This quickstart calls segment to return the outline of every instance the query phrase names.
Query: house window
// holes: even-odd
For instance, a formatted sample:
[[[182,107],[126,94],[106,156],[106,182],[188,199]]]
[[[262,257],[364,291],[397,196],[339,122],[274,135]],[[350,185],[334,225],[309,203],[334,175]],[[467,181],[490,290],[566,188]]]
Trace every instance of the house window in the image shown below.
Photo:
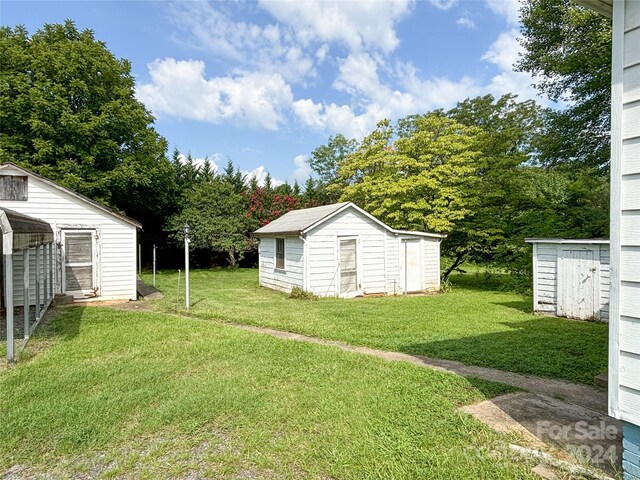
[[[285,238],[276,238],[276,269],[285,269]]]

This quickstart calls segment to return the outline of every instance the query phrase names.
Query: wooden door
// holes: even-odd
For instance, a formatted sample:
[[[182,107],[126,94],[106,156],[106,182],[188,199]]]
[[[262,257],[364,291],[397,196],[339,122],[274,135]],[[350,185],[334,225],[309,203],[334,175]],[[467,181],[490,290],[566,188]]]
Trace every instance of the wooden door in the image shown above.
[[[422,270],[421,240],[403,240],[401,244],[401,256],[402,274],[401,282],[404,292],[418,292],[423,290],[422,281]]]
[[[339,268],[340,276],[340,296],[349,296],[357,294],[358,290],[357,253],[357,239],[341,239],[339,242],[339,254],[340,264]]]
[[[599,259],[597,253],[594,249],[563,249],[559,254],[558,277],[558,293],[557,314],[566,317],[580,319],[593,319],[598,310],[598,263]]]
[[[70,231],[63,231],[63,258],[64,262],[63,269],[63,291],[67,294],[77,297],[96,296],[95,267],[95,245],[94,243],[95,231]]]

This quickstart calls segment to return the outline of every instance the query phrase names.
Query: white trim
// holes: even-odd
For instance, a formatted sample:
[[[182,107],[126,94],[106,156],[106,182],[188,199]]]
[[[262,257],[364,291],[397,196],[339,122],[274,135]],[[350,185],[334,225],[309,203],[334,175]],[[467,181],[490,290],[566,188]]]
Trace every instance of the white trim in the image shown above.
[[[611,118],[610,207],[610,295],[609,318],[609,349],[608,383],[609,415],[620,420],[619,393],[620,386],[619,375],[619,363],[620,283],[621,221],[621,182],[622,132],[623,82],[625,2],[616,0],[613,5],[612,46],[612,65]]]
[[[610,240],[604,239],[576,239],[554,238],[525,238],[525,242],[535,245],[536,244],[591,244],[596,245],[605,244],[609,246]]]
[[[287,252],[286,243],[286,236],[276,236],[274,244],[274,271],[286,272],[287,263],[286,258],[286,250]],[[278,259],[278,240],[283,240],[283,267],[277,267]]]
[[[311,231],[335,216],[349,208],[353,208],[358,212],[388,231],[396,235],[408,235],[425,236],[437,238],[444,238],[447,236],[427,232],[407,231],[394,229],[353,203],[349,202],[302,230],[301,234],[306,235]]]
[[[538,244],[534,242],[533,247],[533,311],[536,312],[538,307],[538,300],[539,302],[538,295]],[[557,270],[556,272],[556,278],[557,276]]]

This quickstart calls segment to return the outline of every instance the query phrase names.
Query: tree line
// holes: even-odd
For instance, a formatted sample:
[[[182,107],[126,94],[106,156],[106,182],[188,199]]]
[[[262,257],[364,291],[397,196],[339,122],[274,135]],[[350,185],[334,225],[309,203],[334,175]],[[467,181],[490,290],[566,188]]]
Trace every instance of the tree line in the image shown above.
[[[115,57],[89,30],[79,31],[72,21],[43,27],[32,35],[22,26],[0,28],[0,161],[12,161],[142,221],[144,228],[142,235],[145,245],[180,245],[184,223],[191,225],[192,247],[202,254],[202,264],[218,262],[234,265],[255,252],[256,242],[251,232],[289,210],[341,201],[352,201],[395,228],[425,230],[447,234],[443,247],[445,277],[468,260],[527,274],[530,263],[528,247],[522,242],[526,236],[608,237],[608,202],[610,21],[571,3],[554,0],[529,0],[523,4],[521,42],[526,52],[515,67],[534,74],[538,90],[552,100],[566,102],[563,108],[549,109],[509,94],[496,98],[490,95],[465,99],[451,109],[417,113],[393,122],[383,119],[365,138],[357,140],[335,135],[312,152],[309,161],[314,176],[303,185],[285,183],[277,186],[269,174],[260,185],[258,179],[244,175],[231,161],[217,172],[209,160],[198,165],[190,155],[167,154],[168,142],[154,130],[153,117],[136,98],[130,62]]]

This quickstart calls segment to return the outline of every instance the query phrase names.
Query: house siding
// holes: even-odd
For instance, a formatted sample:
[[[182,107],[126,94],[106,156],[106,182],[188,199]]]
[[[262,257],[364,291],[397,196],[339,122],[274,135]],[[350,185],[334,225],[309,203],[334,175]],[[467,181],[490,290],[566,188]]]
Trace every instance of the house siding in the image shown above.
[[[57,188],[35,177],[28,176],[28,201],[0,201],[0,206],[49,222],[54,232],[54,253],[56,260],[56,280],[53,292],[62,292],[62,265],[61,252],[58,246],[61,239],[61,230],[66,228],[85,229],[95,229],[99,236],[96,255],[97,261],[99,295],[100,299],[136,299],[136,239],[137,231],[135,226],[71,194]],[[16,264],[14,268],[14,286],[17,306],[22,304],[22,254],[15,255]],[[0,175],[24,175],[19,171],[6,166],[0,171]],[[31,272],[35,266],[35,256],[32,248],[31,253]],[[32,288],[29,296],[34,296]]]
[[[279,269],[275,268],[276,238],[283,238],[283,236],[275,237],[264,237],[260,240],[259,247],[259,285],[280,291],[289,292],[295,287],[304,288],[304,242],[297,237],[288,236],[284,237],[285,241],[285,269]]]
[[[611,293],[610,363],[609,372],[610,415],[635,425],[640,425],[640,384],[637,380],[640,369],[640,272],[640,161],[640,2],[634,1],[614,2],[613,9],[612,121],[611,196],[611,246],[612,250]],[[638,471],[638,464],[627,461],[627,466],[634,466],[635,477]],[[638,432],[636,427],[628,431]],[[625,476],[631,472],[625,469]]]

